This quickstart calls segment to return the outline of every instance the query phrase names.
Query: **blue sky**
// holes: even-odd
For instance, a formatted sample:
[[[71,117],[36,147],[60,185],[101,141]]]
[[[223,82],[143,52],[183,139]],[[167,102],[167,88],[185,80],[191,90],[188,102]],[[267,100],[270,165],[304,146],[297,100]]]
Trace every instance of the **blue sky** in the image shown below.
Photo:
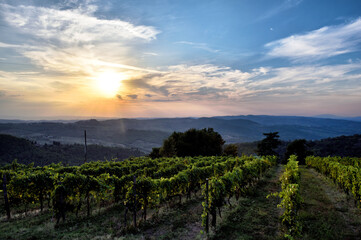
[[[301,0],[176,1],[164,0],[101,1],[81,0],[55,1],[0,1],[0,118],[20,118],[29,119],[70,117],[147,117],[204,116],[245,114],[306,115],[331,114],[353,116],[361,115],[361,1],[355,0],[342,1],[338,0],[321,1]]]

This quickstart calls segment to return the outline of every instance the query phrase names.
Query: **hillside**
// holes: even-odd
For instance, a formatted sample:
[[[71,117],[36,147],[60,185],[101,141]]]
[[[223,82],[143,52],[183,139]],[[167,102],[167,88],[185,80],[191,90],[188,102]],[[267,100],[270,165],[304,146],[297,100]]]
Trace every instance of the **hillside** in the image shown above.
[[[159,147],[165,139],[174,131],[185,131],[191,128],[211,128],[220,133],[227,143],[251,142],[261,140],[263,137],[262,133],[278,131],[281,139],[285,141],[303,138],[307,140],[314,140],[345,135],[361,134],[361,122],[336,119],[332,119],[305,117],[250,115],[245,116],[235,116],[203,118],[170,118],[148,119],[116,119],[99,121],[94,119],[74,122],[6,122],[0,123],[0,133],[23,137],[41,144],[49,144],[54,141],[58,141],[65,144],[83,143],[83,131],[87,130],[89,143],[107,146],[112,146],[136,148],[149,153],[153,147]]]
[[[354,157],[361,157],[361,135],[359,134],[348,136],[341,136],[337,137],[311,141],[309,140],[306,144],[309,150],[316,156],[320,156],[324,157],[329,156]],[[247,155],[256,154],[257,147],[258,141],[253,142],[245,143],[237,143],[239,155],[243,154]],[[290,141],[281,141],[280,146],[275,150],[282,158]]]
[[[79,144],[64,145],[57,142],[53,144],[39,145],[34,142],[21,138],[16,137],[9,135],[0,134],[0,166],[11,162],[15,159],[17,159],[19,163],[28,164],[34,162],[35,166],[43,166],[48,164],[62,162],[63,164],[76,165],[81,165],[84,161],[84,146]],[[117,158],[120,160],[128,158],[132,156],[140,156],[145,154],[138,150],[119,147],[109,147],[98,145],[92,145],[87,146],[87,161],[93,161]]]
[[[63,162],[64,164],[75,165],[83,164],[84,158],[84,146],[81,144],[64,144],[57,142],[53,142],[49,144],[41,145],[29,140],[8,135],[0,134],[0,165],[10,163],[17,158],[19,163],[28,164],[33,162],[37,165],[41,166],[53,163]],[[307,141],[308,148],[314,155],[321,156],[340,156],[361,157],[361,134],[357,134],[349,136],[343,136],[312,141]],[[147,154],[134,148],[131,149],[122,147],[113,147],[91,144],[88,147],[88,160],[92,161],[116,158],[123,160],[132,156],[142,156]],[[237,143],[239,155],[251,155],[256,154],[258,141],[253,142]],[[289,141],[281,141],[280,146],[275,150],[282,159]]]

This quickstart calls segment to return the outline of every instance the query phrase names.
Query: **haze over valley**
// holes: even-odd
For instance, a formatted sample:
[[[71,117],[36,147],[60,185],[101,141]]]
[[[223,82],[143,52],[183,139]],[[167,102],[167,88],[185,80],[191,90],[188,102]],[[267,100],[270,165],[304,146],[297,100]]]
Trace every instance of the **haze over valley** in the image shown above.
[[[314,140],[345,135],[361,134],[361,121],[355,121],[336,119],[288,116],[244,115],[240,116],[228,116],[205,118],[182,118],[138,119],[84,120],[72,122],[23,122],[19,121],[4,123],[0,123],[0,133],[13,135],[35,141],[39,144],[51,144],[55,141],[65,144],[71,144],[75,143],[80,144],[84,144],[84,130],[87,130],[87,140],[89,144],[97,144],[107,146],[133,148],[137,149],[145,153],[149,153],[153,147],[158,147],[162,145],[163,141],[174,131],[183,132],[191,128],[201,129],[204,128],[212,128],[221,134],[226,143],[232,143],[251,142],[261,140],[264,132],[279,132],[280,138],[285,141],[299,139]]]

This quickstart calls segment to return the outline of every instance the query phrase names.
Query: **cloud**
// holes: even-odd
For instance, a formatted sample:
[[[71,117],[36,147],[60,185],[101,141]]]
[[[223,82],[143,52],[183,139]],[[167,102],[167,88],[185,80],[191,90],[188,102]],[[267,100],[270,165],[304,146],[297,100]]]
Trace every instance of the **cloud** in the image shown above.
[[[18,6],[13,6],[6,4],[0,4],[0,13],[7,25],[11,26],[10,30],[14,34],[21,36],[21,43],[12,44],[0,42],[0,47],[7,48],[14,48],[17,52],[37,65],[48,71],[53,71],[71,75],[87,76],[91,76],[104,69],[121,69],[125,71],[134,71],[157,72],[157,71],[129,65],[124,63],[131,62],[130,59],[134,58],[133,51],[140,45],[145,44],[157,38],[160,31],[152,26],[138,25],[118,19],[108,19],[100,18],[95,15],[97,8],[95,5],[89,4],[89,1],[69,1],[62,4],[58,4],[55,8],[22,5]]]
[[[180,44],[193,46],[193,48],[201,49],[212,53],[216,53],[220,51],[219,50],[211,48],[208,44],[204,43],[198,43],[186,41],[178,41],[180,42],[175,42],[175,44]]]
[[[156,93],[166,96],[170,94],[169,93],[165,85],[160,86],[155,84],[150,84],[149,81],[150,81],[163,76],[163,74],[147,74],[149,75],[144,75],[138,78],[133,78],[128,80],[124,80],[123,79],[122,84],[126,86],[128,88],[133,90],[131,91],[142,89]]]
[[[129,22],[116,19],[112,20],[102,19],[97,18],[91,15],[97,9],[89,7],[85,9],[80,8],[63,10],[57,9],[23,5],[14,7],[6,4],[1,4],[3,16],[6,22],[13,26],[21,29],[21,31],[32,34],[42,39],[53,40],[55,39],[64,43],[72,44],[73,43],[85,43],[102,40],[103,41],[113,41],[121,39],[135,39],[137,38],[149,41],[155,39],[159,31],[153,27],[141,25],[137,26]]]
[[[65,83],[60,81],[54,81],[49,84],[59,92],[67,91],[74,88],[75,87],[74,84]]]
[[[10,44],[2,42],[0,42],[0,48],[17,48],[22,47],[24,46],[14,44]]]
[[[217,99],[224,98],[225,96],[220,93],[222,93],[231,91],[231,89],[225,88],[219,88],[205,87],[201,87],[192,92],[187,92],[186,95],[192,96],[193,101],[194,100],[197,99],[201,99],[205,96],[207,96],[207,98],[210,98],[214,100]]]
[[[129,104],[136,108],[140,106],[147,106],[147,110],[156,108],[162,110],[157,104],[169,104],[169,109],[172,104],[183,103],[193,107],[207,106],[211,108],[228,109],[235,111],[240,108],[257,109],[266,111],[277,110],[277,106],[289,106],[293,104],[295,109],[306,103],[314,109],[318,106],[330,106],[330,104],[349,105],[359,105],[361,97],[361,87],[359,83],[361,76],[361,67],[360,62],[356,60],[352,63],[329,65],[305,65],[275,68],[267,66],[252,69],[247,72],[225,66],[219,66],[210,64],[200,65],[175,65],[167,67],[162,73],[143,73],[140,77],[122,81],[123,86],[113,101],[119,104]],[[2,79],[0,71],[0,89],[5,89],[8,94],[1,99],[10,98],[9,96],[16,93],[16,91],[8,91],[6,82],[7,76]],[[66,88],[63,82],[49,82],[52,87],[57,86]],[[22,99],[34,94],[31,88]],[[185,110],[172,108],[176,112]],[[21,72],[14,75],[21,78]],[[51,93],[46,96],[50,97]]]
[[[147,74],[135,79],[123,81],[123,84],[134,94],[138,95],[137,101],[142,102],[148,102],[152,101],[163,102],[175,101],[190,102],[204,101],[213,103],[217,102],[240,103],[264,102],[266,105],[273,101],[288,101],[295,97],[298,99],[306,99],[311,97],[315,99],[322,97],[331,99],[338,99],[338,96],[347,95],[355,101],[361,97],[361,87],[358,82],[361,77],[361,67],[359,62],[350,64],[326,65],[306,65],[274,68],[266,66],[253,69],[248,72],[245,72],[227,67],[208,64],[204,65],[178,65],[170,66],[163,73],[157,74]]]
[[[134,94],[129,94],[131,95],[127,95],[127,97],[134,100],[138,98],[138,95]]]
[[[295,35],[272,42],[265,45],[270,51],[266,54],[270,57],[283,57],[301,61],[317,60],[326,58],[360,50],[357,45],[361,43],[361,18],[358,19],[348,24],[333,26],[329,26],[321,28],[320,29],[303,34]]]
[[[337,65],[312,66],[310,65],[275,68],[270,68],[266,75],[259,75],[252,79],[247,86],[251,93],[245,98],[254,99],[261,98],[265,100],[269,98],[272,102],[277,99],[291,99],[294,97],[301,99],[326,97],[333,101],[340,98],[340,96],[347,95],[355,100],[360,97],[361,97],[359,92],[361,89],[357,83],[361,76],[360,72],[361,68],[359,64],[341,64]]]
[[[147,72],[156,73],[160,73],[162,72],[157,70],[151,69],[141,68],[128,65],[122,64],[108,62],[95,60],[93,63],[100,66],[105,66],[117,68],[124,69],[134,70],[136,71]]]
[[[46,2],[40,6],[0,4],[0,12],[2,23],[6,27],[8,36],[16,36],[16,41],[11,41],[11,37],[0,38],[0,48],[6,48],[16,52],[18,61],[25,62],[27,68],[34,69],[33,72],[27,71],[0,71],[0,89],[6,89],[7,95],[3,98],[9,98],[19,93],[23,95],[21,102],[45,102],[50,104],[51,99],[62,103],[64,108],[74,106],[78,102],[90,101],[101,96],[95,86],[96,80],[100,73],[105,72],[119,73],[127,77],[143,74],[150,74],[161,73],[157,70],[133,66],[137,61],[135,53],[144,45],[156,39],[160,31],[152,26],[141,25],[119,19],[106,19],[104,15],[99,17],[97,13],[97,6],[92,5],[92,1],[85,0],[56,3]],[[125,98],[136,100],[139,96],[130,92],[120,92],[116,99]]]
[[[283,3],[271,9],[267,12],[263,13],[261,17],[258,18],[257,21],[261,21],[272,17],[282,12],[290,9],[295,7],[299,5],[303,0],[284,0]]]
[[[186,101],[198,99],[202,100],[227,99],[234,97],[241,92],[246,91],[243,86],[245,82],[252,76],[257,75],[262,73],[256,71],[249,73],[227,67],[206,64],[204,65],[175,65],[169,66],[162,73],[154,74],[146,74],[139,77],[127,80],[123,80],[122,83],[126,89],[131,89],[132,92],[136,92],[140,96],[145,96],[148,101],[151,94],[152,101]],[[137,99],[141,101],[145,99],[139,98]]]
[[[159,54],[158,53],[150,52],[144,52],[144,55],[154,56],[158,56]]]

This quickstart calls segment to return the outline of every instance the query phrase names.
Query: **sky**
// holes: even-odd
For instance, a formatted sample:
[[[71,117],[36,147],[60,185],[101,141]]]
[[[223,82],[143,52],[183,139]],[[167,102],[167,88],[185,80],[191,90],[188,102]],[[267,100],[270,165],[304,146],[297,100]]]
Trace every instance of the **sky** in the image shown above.
[[[66,0],[62,1],[42,0],[0,0],[0,118],[33,119],[85,118],[94,117],[114,118],[153,117],[191,117],[251,114],[311,116],[325,114],[348,116],[361,116],[361,0],[181,0]]]

